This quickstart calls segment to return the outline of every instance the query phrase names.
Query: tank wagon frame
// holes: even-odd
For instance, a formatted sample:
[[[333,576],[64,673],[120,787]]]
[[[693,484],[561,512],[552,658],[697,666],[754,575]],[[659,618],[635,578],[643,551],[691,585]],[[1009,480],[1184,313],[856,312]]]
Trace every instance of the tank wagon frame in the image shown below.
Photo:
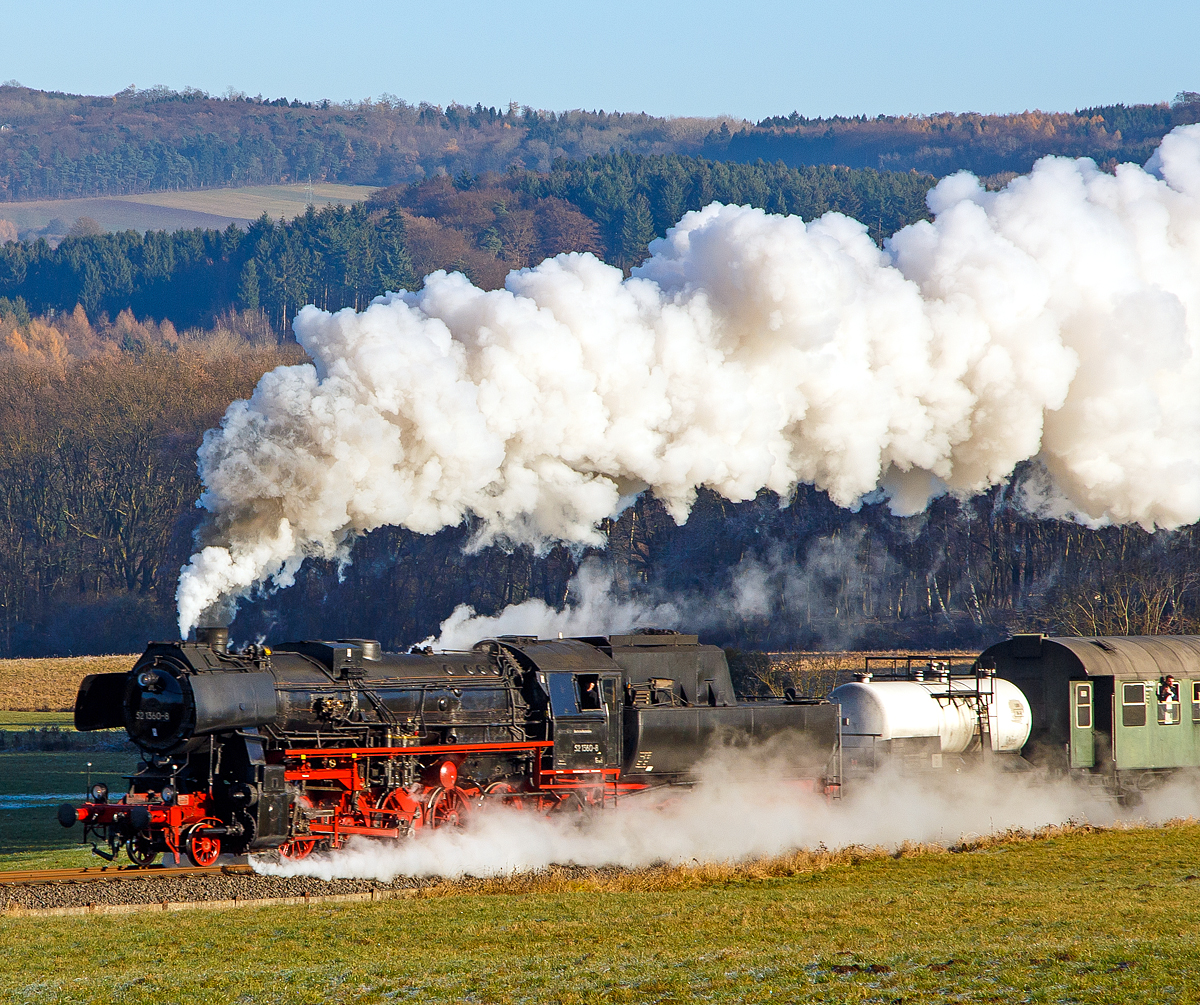
[[[993,671],[977,663],[954,662],[939,654],[865,657],[863,670],[855,672],[856,681],[835,687],[829,698],[841,709],[843,760],[847,777],[864,777],[889,764],[907,772],[954,769],[979,763],[986,767],[1021,767],[1019,751],[1029,733],[1029,716],[1024,694],[1006,681],[997,681]]]

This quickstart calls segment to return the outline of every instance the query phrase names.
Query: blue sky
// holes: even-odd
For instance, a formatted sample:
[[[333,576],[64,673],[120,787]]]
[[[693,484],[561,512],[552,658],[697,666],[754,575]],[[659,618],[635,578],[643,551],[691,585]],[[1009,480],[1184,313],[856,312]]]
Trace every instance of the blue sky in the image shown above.
[[[510,100],[543,108],[602,108],[676,115],[729,113],[753,118],[796,110],[809,115],[973,111],[1066,110],[1093,104],[1166,100],[1183,89],[1200,91],[1200,2],[1018,0],[1000,4],[850,0],[838,2],[669,2],[547,3],[517,0],[502,4],[465,0],[417,4],[375,0],[341,5],[300,0],[277,4],[214,2],[202,4],[64,1],[36,4],[6,0],[0,48],[0,77],[47,89],[108,95],[129,85],[195,86],[217,94],[231,87],[254,95],[346,100],[391,93],[408,100],[506,105]]]

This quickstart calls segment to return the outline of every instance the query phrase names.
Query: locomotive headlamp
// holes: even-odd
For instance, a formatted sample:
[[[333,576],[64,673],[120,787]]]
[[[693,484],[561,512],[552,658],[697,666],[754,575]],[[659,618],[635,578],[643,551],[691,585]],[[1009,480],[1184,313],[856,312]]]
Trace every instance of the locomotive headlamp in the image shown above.
[[[137,678],[138,685],[144,690],[155,692],[162,690],[162,683],[159,675],[152,671],[147,670],[140,673]]]
[[[161,799],[164,804],[173,804],[177,796],[177,792],[174,787],[170,785],[165,785],[161,791]]]
[[[108,792],[109,792],[107,784],[101,782],[94,784],[91,788],[90,793],[92,801],[98,803],[103,803],[107,802]]]

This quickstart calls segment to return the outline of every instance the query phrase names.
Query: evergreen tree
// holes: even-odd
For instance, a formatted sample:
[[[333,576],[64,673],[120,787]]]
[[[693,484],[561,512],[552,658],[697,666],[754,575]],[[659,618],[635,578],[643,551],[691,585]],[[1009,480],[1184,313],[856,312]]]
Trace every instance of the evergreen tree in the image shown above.
[[[647,255],[647,245],[657,237],[648,198],[639,192],[634,199],[624,209],[620,240],[620,251],[617,264],[627,270],[640,263]]]
[[[377,257],[378,283],[379,288],[376,294],[412,289],[417,285],[410,255],[406,245],[406,229],[402,214],[398,207],[391,207],[378,226],[378,237],[379,253]]]
[[[244,309],[256,311],[259,307],[259,282],[257,266],[254,259],[249,259],[243,267],[240,278],[238,290],[238,300]]]

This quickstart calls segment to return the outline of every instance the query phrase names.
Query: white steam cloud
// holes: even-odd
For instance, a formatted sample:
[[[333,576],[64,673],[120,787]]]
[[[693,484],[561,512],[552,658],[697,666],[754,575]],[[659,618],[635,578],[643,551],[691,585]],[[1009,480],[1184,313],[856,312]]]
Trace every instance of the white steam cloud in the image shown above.
[[[388,524],[428,534],[476,515],[478,541],[603,543],[596,524],[649,487],[682,522],[701,486],[739,502],[766,488],[787,497],[798,483],[813,483],[844,507],[880,490],[899,514],[918,512],[938,492],[972,494],[1006,479],[1020,460],[1039,458],[1050,478],[1026,503],[1042,514],[1170,528],[1200,520],[1200,125],[1172,131],[1145,169],[1127,164],[1106,175],[1090,161],[1047,158],[996,194],[965,173],[946,178],[928,195],[935,221],[906,227],[879,250],[860,223],[833,213],[813,222],[718,204],[685,216],[630,279],[590,255],[564,255],[509,276],[504,291],[482,292],[458,274],[429,276],[420,292],[387,295],[360,314],[302,309],[293,328],[314,362],[265,374],[250,401],[235,402],[199,451],[207,519],[201,547],[181,574],[177,597],[183,633],[261,584],[288,585],[305,556],[346,557],[354,536]]]
[[[556,633],[569,637],[617,634],[644,627],[698,631],[729,628],[729,623],[771,617],[809,621],[815,608],[818,618],[828,614],[838,585],[849,583],[856,588],[862,570],[857,560],[858,537],[851,535],[813,540],[802,564],[777,550],[761,557],[747,554],[731,571],[727,582],[710,584],[709,591],[676,591],[669,594],[653,589],[630,596],[619,586],[611,568],[595,557],[585,560],[570,581],[563,606],[558,609],[536,598],[507,606],[495,615],[478,615],[473,607],[462,603],[439,625],[439,635],[426,638],[420,645],[439,650],[467,650],[481,639],[511,634],[553,639]],[[837,638],[824,641],[846,647],[853,639],[840,631]]]
[[[275,875],[305,875],[323,878],[366,878],[389,882],[399,877],[487,877],[529,872],[555,865],[643,867],[653,865],[743,861],[823,846],[832,850],[854,845],[897,847],[908,841],[950,846],[965,838],[1071,822],[1107,825],[1123,821],[1154,822],[1200,814],[1200,796],[1193,787],[1177,783],[1150,793],[1137,810],[1124,810],[1087,787],[1025,774],[939,774],[922,780],[886,772],[848,787],[846,799],[833,803],[764,772],[764,765],[719,753],[709,762],[702,782],[691,790],[672,789],[630,797],[585,819],[494,807],[474,812],[463,829],[443,828],[397,842],[360,839],[342,850],[299,861],[252,860],[257,871]]]
[[[438,636],[428,638],[421,644],[439,650],[468,650],[481,639],[509,635],[524,635],[552,639],[557,632],[569,637],[616,634],[640,627],[674,628],[685,620],[692,606],[686,598],[658,601],[645,598],[621,598],[609,569],[592,559],[584,563],[569,582],[567,603],[559,610],[536,598],[508,606],[495,616],[479,616],[470,605],[460,605],[441,623]]]

